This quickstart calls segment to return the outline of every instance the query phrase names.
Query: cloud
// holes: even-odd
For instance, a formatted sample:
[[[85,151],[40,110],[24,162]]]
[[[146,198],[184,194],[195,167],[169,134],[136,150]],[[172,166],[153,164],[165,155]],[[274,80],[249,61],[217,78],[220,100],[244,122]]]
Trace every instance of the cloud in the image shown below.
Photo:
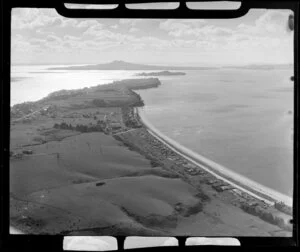
[[[88,35],[96,37],[99,37],[102,33],[100,32],[103,32],[103,25],[101,24],[95,24],[93,25],[88,27],[88,29],[82,34],[84,35]]]
[[[135,39],[131,40],[133,42],[142,43],[146,45],[147,45],[148,50],[153,49],[160,50],[169,49],[171,44],[170,41],[157,38],[158,37],[148,36],[144,36],[139,39]]]
[[[144,43],[134,43],[131,48],[132,51],[139,51],[143,50],[148,46]]]
[[[109,27],[113,28],[111,29],[118,29],[119,26],[116,24]]]
[[[160,24],[160,28],[164,30],[167,30],[169,35],[175,37],[197,37],[206,38],[214,36],[217,37],[227,37],[232,35],[233,34],[233,30],[228,28],[221,27],[217,27],[213,25],[204,25],[205,21],[198,20],[198,22],[190,22],[190,20],[179,22],[174,22],[173,20],[170,20],[163,22]]]
[[[139,31],[139,29],[134,27],[131,27],[129,31],[131,33],[133,33]]]
[[[33,57],[36,53],[40,53],[45,45],[45,40],[33,38],[29,40],[25,38],[21,35],[18,34],[11,37],[11,50],[12,60],[14,60],[22,55],[27,55]]]
[[[170,47],[181,48],[194,48],[197,41],[195,40],[188,40],[178,39],[174,39],[176,40],[172,40],[170,44],[172,46]]]
[[[48,35],[46,38],[47,41],[52,42],[58,42],[62,40],[58,37],[54,35]]]
[[[56,34],[52,31],[46,30],[42,28],[37,28],[39,29],[35,29],[36,35],[39,36],[43,36],[51,34],[53,35]]]
[[[38,27],[43,27],[48,25],[55,24],[62,18],[56,15],[55,16],[55,11],[43,10],[41,10],[33,8],[18,8],[12,10],[12,19],[11,26],[12,24],[12,29],[34,29]]]
[[[78,21],[74,19],[68,19],[62,18],[61,21],[61,27],[74,27],[78,25]]]
[[[276,33],[280,31],[286,31],[286,28],[288,20],[289,12],[276,10],[268,10],[268,11],[256,20],[256,22],[255,22],[257,27],[261,27],[264,30],[271,33]]]
[[[24,40],[23,36],[19,34],[14,35],[16,36],[12,36],[11,41],[11,47],[12,51],[16,50],[20,51],[25,48],[26,50],[31,44],[30,45],[29,41]]]
[[[32,45],[43,45],[47,42],[43,39],[33,38],[28,42]]]
[[[79,23],[75,26],[79,28],[84,28],[93,26],[97,26],[101,27],[103,25],[99,23],[101,22],[99,22],[95,20],[86,20],[82,21],[78,22]]]
[[[288,17],[291,12],[290,11],[276,10],[268,10],[262,15],[257,19],[253,25],[247,25],[243,23],[242,23],[237,27],[239,32],[248,34],[259,35],[267,35],[278,36],[283,35],[287,33],[287,27]]]
[[[119,22],[122,26],[123,25],[135,26],[139,23],[143,22],[143,20],[139,19],[120,19]]]
[[[168,34],[172,36],[178,37],[188,35],[194,35],[196,30],[203,25],[206,21],[204,20],[175,20],[169,19],[165,21],[162,21],[159,25],[159,27],[160,29],[168,31]]]
[[[74,40],[72,41],[76,40],[74,41],[77,41],[81,39],[78,37],[73,36],[69,35],[65,35],[63,38],[64,41]]]
[[[241,62],[259,61],[264,62],[274,62],[278,63],[292,61],[293,57],[293,32],[286,32],[287,18],[291,11],[273,10],[264,11],[258,18],[239,19],[221,22],[207,20],[143,19],[122,19],[118,20],[104,19],[69,19],[58,15],[55,10],[45,9],[19,9],[12,10],[12,52],[17,59],[18,54],[28,58],[30,53],[32,59],[38,58],[37,53],[44,55],[43,59],[58,57],[72,59],[72,55],[80,53],[81,57],[86,57],[87,62],[91,56],[95,62],[98,51],[107,55],[121,55],[125,58],[129,58],[136,52],[137,57],[145,57],[155,61],[154,56],[163,60],[167,59],[185,60],[190,61],[191,57],[206,62],[215,61],[219,63],[224,61]]]
[[[141,28],[145,29],[151,26],[156,24],[160,22],[158,20],[146,19],[120,19],[119,22],[119,27],[126,29],[127,28]]]

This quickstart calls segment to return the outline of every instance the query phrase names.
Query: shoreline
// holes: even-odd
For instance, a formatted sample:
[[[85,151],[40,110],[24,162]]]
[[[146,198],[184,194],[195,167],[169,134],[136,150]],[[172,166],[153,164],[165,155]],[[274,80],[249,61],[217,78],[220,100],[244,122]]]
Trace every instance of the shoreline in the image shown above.
[[[104,224],[122,225],[114,218],[106,223],[106,211],[110,212],[109,216],[122,216],[147,229],[149,223],[154,223],[153,228],[167,232],[184,232],[189,221],[186,217],[196,218],[200,226],[204,224],[213,227],[210,232],[215,235],[215,228],[222,233],[226,229],[225,235],[231,235],[238,230],[234,228],[237,222],[245,229],[245,234],[258,235],[252,226],[256,226],[261,234],[274,236],[280,232],[285,236],[289,236],[292,229],[290,221],[292,214],[283,211],[241,191],[213,175],[210,171],[206,172],[202,165],[186,156],[179,150],[172,151],[173,144],[167,142],[150,132],[151,128],[141,111],[144,106],[143,100],[134,90],[158,87],[160,83],[157,78],[134,80],[130,79],[101,86],[69,92],[62,91],[52,94],[38,102],[32,104],[28,107],[24,104],[15,107],[11,112],[15,119],[22,118],[12,123],[12,129],[16,134],[11,146],[10,153],[15,169],[11,169],[13,180],[11,191],[24,201],[13,201],[11,222],[23,231],[36,233],[79,232],[95,227],[97,234],[108,232],[101,228]],[[81,200],[93,210],[90,214],[93,221],[79,218],[77,215],[85,211],[81,206]],[[139,195],[131,204],[126,201],[116,205],[113,199],[117,197],[123,198],[127,195],[132,199],[132,190]],[[104,211],[102,215],[95,211],[99,206],[92,200],[96,193],[101,197],[107,197],[99,209]],[[70,226],[65,214],[60,211],[53,212],[53,208],[74,212],[70,217],[75,222]],[[64,220],[58,228],[50,221],[52,214]],[[34,178],[40,174],[41,178],[31,183],[20,183],[15,178],[26,176],[24,182]],[[195,225],[189,231],[199,234],[199,226]],[[72,200],[68,204],[61,198],[66,195]],[[145,210],[142,206],[154,200],[155,204],[150,204]],[[101,225],[94,227],[94,220],[100,221]],[[41,208],[45,200],[50,207]],[[18,170],[19,166],[26,167],[27,172],[23,174],[24,168]],[[206,234],[207,228],[203,227],[200,231]],[[153,194],[148,195],[148,190],[154,190]],[[104,152],[106,158],[102,163],[102,156]],[[129,228],[133,232],[143,232]],[[50,157],[51,152],[58,154]],[[76,161],[77,156],[83,157]],[[163,194],[168,196],[160,199]],[[31,211],[26,211],[30,205]],[[111,198],[110,193],[116,196]],[[43,168],[45,173],[40,173]],[[32,131],[32,125],[36,126]]]
[[[183,146],[177,142],[171,139],[162,133],[151,124],[147,119],[144,113],[141,108],[137,108],[137,112],[142,123],[149,133],[154,137],[170,148],[175,152],[197,165],[199,167],[210,173],[214,176],[222,180],[260,200],[262,200],[269,204],[273,204],[276,202],[280,201],[288,206],[292,207],[293,199],[276,191],[266,187],[241,175],[234,172],[218,164]]]

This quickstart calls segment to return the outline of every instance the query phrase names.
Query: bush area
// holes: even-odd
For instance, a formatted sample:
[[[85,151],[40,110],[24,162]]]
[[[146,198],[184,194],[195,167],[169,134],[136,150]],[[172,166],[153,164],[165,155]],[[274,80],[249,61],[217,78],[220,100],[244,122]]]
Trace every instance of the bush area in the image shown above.
[[[155,168],[153,167],[157,167],[161,166],[161,164],[155,160],[152,160],[150,161],[151,167]]]
[[[130,89],[129,88],[129,92],[131,96],[135,97],[135,101],[133,103],[129,104],[134,107],[140,107],[144,106],[144,102],[141,97],[141,96],[134,92]]]
[[[53,101],[64,100],[69,98],[74,97],[81,95],[83,95],[85,93],[85,89],[83,88],[84,89],[70,90],[61,90],[50,93],[48,96],[40,100],[43,102],[49,101]]]
[[[158,78],[149,78],[145,79],[129,79],[120,81],[116,81],[112,83],[115,85],[121,85],[125,86],[130,90],[136,90],[153,88],[157,87],[161,84]]]
[[[88,132],[103,132],[103,126],[101,124],[93,125],[85,125],[79,124],[75,126],[68,124],[64,122],[63,122],[59,124],[57,123],[55,123],[53,127],[57,129],[73,130],[78,131],[83,133]]]
[[[289,215],[292,215],[292,208],[286,205],[282,202],[276,202],[274,205],[275,208],[280,211]]]
[[[142,125],[139,120],[137,115],[135,115],[133,111],[133,107],[125,106],[124,106],[121,108],[122,112],[123,121],[126,126],[130,128],[138,128],[142,127]]]
[[[104,101],[106,100],[100,99],[93,99],[91,102],[92,105],[96,107],[108,107],[108,104]]]
[[[241,208],[241,209],[250,214],[257,216],[261,219],[271,224],[276,225],[280,227],[289,231],[293,230],[292,229],[291,225],[286,224],[283,219],[279,217],[274,215],[270,212],[258,206],[250,205],[246,203],[242,203]]]
[[[183,215],[186,217],[188,217],[192,215],[194,215],[202,211],[203,209],[203,204],[200,200],[198,203],[192,206],[188,207],[185,211]]]
[[[32,113],[36,108],[36,106],[34,102],[25,102],[23,103],[14,105],[11,109],[10,114],[12,118],[23,116]]]

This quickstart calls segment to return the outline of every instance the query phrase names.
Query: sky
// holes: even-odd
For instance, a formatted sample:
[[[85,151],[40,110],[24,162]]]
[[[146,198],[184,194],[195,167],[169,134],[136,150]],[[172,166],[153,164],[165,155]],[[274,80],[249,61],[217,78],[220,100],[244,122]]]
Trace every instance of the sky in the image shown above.
[[[12,64],[93,64],[109,62],[116,60],[122,60],[135,63],[170,65],[213,66],[260,64],[293,64],[293,39],[294,33],[287,29],[288,16],[293,12],[289,10],[277,10],[255,9],[251,10],[243,17],[232,19],[200,19],[196,20],[172,19],[75,19],[62,17],[53,9],[13,8],[12,13],[12,18],[11,22],[12,30],[11,50]]]

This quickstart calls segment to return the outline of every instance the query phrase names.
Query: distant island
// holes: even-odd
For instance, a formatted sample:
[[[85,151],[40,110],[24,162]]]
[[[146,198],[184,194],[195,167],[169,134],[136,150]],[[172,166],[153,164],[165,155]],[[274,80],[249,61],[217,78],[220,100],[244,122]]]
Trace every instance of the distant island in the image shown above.
[[[154,72],[144,73],[146,72],[135,74],[138,76],[167,76],[182,75],[186,75],[186,73],[182,72],[175,72],[165,71],[161,71],[159,72]]]
[[[233,66],[225,66],[222,68],[232,68],[243,69],[247,69],[254,70],[252,69],[259,70],[264,70],[281,69],[288,69],[293,67],[293,64],[252,64],[248,65],[244,65],[238,66],[231,65]]]
[[[52,67],[47,69],[50,70],[199,70],[218,69],[215,67],[202,67],[180,66],[163,66],[149,65],[139,64],[122,61],[113,61],[113,62],[101,64],[87,65],[78,66],[58,67]]]

